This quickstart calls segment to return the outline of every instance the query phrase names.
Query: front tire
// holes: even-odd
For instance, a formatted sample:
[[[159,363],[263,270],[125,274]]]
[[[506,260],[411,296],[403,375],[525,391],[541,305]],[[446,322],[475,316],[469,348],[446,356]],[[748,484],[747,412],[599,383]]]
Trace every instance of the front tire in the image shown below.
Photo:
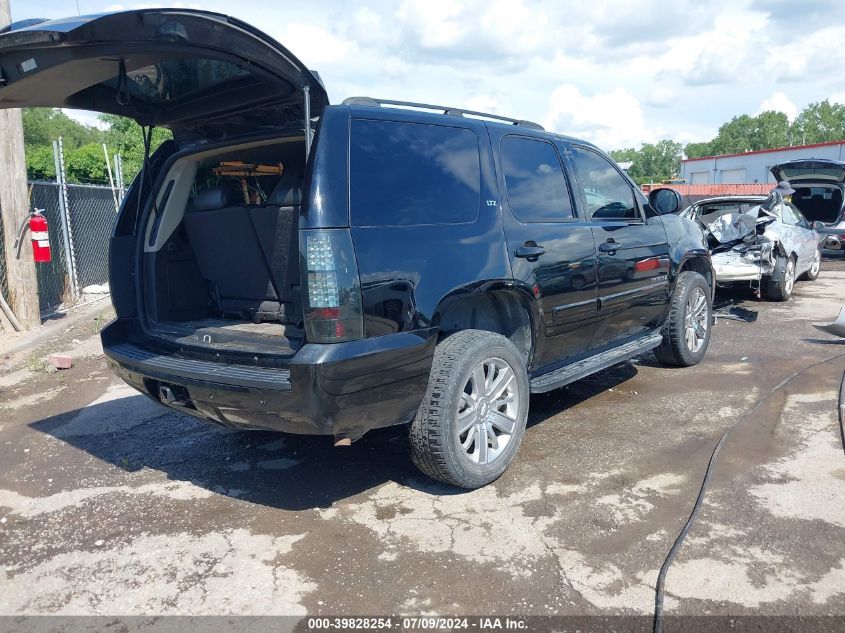
[[[767,281],[765,293],[767,299],[774,301],[786,301],[790,299],[794,288],[796,267],[796,261],[794,257],[779,256],[775,264],[775,268]]]
[[[501,476],[513,459],[524,434],[529,404],[529,385],[524,359],[514,345],[506,338],[498,334],[476,330],[466,330],[454,334],[437,345],[427,391],[410,430],[411,457],[415,465],[425,474],[444,483],[463,488],[474,489],[487,485]]]
[[[711,290],[704,277],[698,273],[691,271],[684,271],[679,275],[671,300],[669,315],[663,329],[663,341],[655,350],[655,354],[660,362],[669,366],[686,367],[695,365],[703,359],[709,344],[712,320]]]

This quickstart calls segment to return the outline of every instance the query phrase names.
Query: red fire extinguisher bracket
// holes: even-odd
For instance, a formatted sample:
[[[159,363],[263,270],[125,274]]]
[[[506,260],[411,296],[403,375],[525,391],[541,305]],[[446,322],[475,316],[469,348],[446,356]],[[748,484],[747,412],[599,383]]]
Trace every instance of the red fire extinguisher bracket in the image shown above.
[[[26,216],[19,227],[14,247],[17,257],[20,257],[20,247],[21,241],[26,230],[29,229],[31,235],[33,254],[33,258],[35,262],[46,263],[51,261],[51,251],[49,235],[49,226],[47,220],[43,214],[43,210],[35,209]]]

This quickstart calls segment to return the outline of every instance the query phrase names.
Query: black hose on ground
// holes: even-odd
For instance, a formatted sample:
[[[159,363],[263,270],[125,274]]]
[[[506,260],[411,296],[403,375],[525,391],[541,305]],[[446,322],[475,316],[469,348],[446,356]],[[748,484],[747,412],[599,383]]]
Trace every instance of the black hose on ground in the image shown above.
[[[668,571],[701,509],[718,454],[729,436],[735,429],[752,416],[755,411],[775,393],[801,374],[811,369],[845,356],[845,353],[840,353],[795,371],[782,380],[762,397],[730,427],[722,435],[714,448],[709,460],[700,489],[691,513],[684,526],[671,548],[659,571],[655,591],[655,604],[653,626],[653,633],[662,633],[665,582]],[[843,444],[843,450],[845,450],[845,424],[842,419],[845,414],[845,406],[843,402],[843,391],[845,391],[845,374],[840,386],[838,407],[840,428]]]

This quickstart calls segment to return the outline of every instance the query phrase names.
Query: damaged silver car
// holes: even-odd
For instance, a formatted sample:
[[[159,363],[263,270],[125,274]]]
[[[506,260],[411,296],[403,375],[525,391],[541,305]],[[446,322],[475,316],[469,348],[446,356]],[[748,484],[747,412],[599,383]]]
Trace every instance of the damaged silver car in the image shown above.
[[[776,301],[786,301],[791,297],[796,279],[815,280],[819,275],[821,262],[820,238],[814,222],[812,226],[795,206],[778,195],[764,196],[725,196],[701,200],[686,208],[680,215],[697,222],[704,232],[707,240],[718,285],[747,283],[759,296]]]

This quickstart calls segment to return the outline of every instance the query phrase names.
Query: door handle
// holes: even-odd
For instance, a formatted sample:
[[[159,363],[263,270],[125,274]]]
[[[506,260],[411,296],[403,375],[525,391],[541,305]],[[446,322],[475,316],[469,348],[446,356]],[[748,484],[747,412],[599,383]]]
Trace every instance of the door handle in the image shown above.
[[[525,245],[515,249],[514,253],[515,257],[530,259],[528,260],[536,259],[545,253],[545,249],[541,246],[537,245]]]
[[[608,253],[613,254],[622,246],[611,238],[599,246],[599,251]]]

